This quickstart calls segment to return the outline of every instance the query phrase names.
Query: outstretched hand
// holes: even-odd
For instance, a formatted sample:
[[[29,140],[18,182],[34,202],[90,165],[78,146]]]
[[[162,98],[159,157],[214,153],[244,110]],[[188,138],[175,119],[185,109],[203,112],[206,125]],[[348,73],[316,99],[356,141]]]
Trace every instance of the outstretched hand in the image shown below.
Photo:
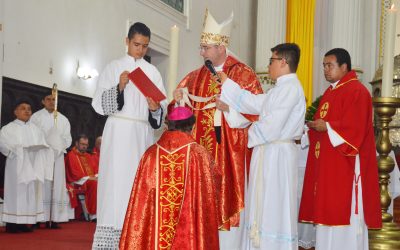
[[[220,96],[217,96],[216,99],[216,108],[224,112],[229,112],[229,107],[225,102],[221,101]]]
[[[175,89],[173,93],[173,97],[176,102],[180,102],[178,101],[182,100],[183,96],[183,93],[181,89],[179,88],[177,89]]]
[[[218,75],[220,80],[219,84],[222,85],[228,77],[227,77],[226,73],[225,73],[221,71],[217,72]],[[214,78],[217,79],[217,77]]]

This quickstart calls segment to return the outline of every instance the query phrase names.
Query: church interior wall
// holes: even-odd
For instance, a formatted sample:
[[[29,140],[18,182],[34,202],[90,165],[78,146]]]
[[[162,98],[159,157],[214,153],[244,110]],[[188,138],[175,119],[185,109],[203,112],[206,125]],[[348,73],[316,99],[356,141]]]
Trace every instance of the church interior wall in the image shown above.
[[[100,73],[111,60],[121,57],[126,52],[125,41],[128,20],[132,22],[141,21],[148,25],[155,35],[169,44],[170,28],[176,24],[180,29],[180,35],[178,81],[190,71],[200,66],[202,62],[198,49],[205,9],[209,9],[218,22],[222,21],[234,11],[234,26],[232,32],[232,39],[231,50],[245,62],[251,65],[253,58],[253,47],[248,45],[253,41],[250,27],[252,20],[251,15],[252,7],[255,1],[226,0],[212,1],[202,1],[186,0],[188,11],[188,23],[180,23],[167,15],[156,11],[146,3],[159,0],[146,1],[142,0],[82,0],[78,1],[60,0],[36,0],[32,1],[12,0],[0,0],[2,4],[3,22],[3,29],[0,33],[4,46],[4,61],[2,61],[2,75],[11,78],[32,83],[50,88],[55,81],[60,90],[88,97],[92,97],[95,91],[97,78],[85,80],[79,79],[76,74],[78,65],[94,68]],[[153,53],[153,61],[159,68],[166,86],[168,70],[168,51],[163,53]],[[151,43],[150,48],[154,49]]]

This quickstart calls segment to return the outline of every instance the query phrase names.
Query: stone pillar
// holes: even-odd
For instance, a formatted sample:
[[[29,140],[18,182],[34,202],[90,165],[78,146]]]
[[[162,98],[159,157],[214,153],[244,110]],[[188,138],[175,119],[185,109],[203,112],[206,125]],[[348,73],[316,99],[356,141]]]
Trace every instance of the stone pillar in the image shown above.
[[[286,1],[278,0],[258,0],[257,13],[257,25],[256,48],[256,72],[266,72],[269,61],[270,53],[271,55],[270,49],[276,45],[285,42],[286,28]]]

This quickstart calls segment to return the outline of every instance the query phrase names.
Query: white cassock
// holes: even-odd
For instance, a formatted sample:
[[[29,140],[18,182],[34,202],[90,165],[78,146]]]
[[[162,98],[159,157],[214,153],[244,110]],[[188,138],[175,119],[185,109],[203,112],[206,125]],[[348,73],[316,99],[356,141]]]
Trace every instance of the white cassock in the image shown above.
[[[43,134],[41,130],[29,121],[25,122],[16,119],[3,127],[0,132],[0,151],[7,157],[5,169],[3,217],[2,218],[4,222],[23,224],[34,224],[39,221],[44,219],[42,190],[45,169],[49,166],[46,160],[46,153],[48,148]]]
[[[97,211],[97,225],[92,249],[113,249],[118,248],[120,236],[131,191],[140,158],[147,148],[154,143],[154,130],[150,125],[148,120],[149,114],[149,108],[145,97],[130,80],[123,92],[124,104],[121,110],[117,110],[117,92],[120,74],[124,71],[132,71],[139,66],[155,85],[166,95],[160,72],[155,67],[143,59],[136,59],[127,55],[108,64],[99,78],[95,95],[91,103],[97,113],[108,116],[102,136],[102,142],[98,178]],[[157,118],[161,123],[161,109],[159,112],[153,113],[153,118]],[[164,111],[167,103],[165,99],[161,104]]]
[[[65,222],[71,219],[72,211],[66,185],[66,179],[64,159],[64,153],[66,153],[66,149],[71,145],[72,140],[70,130],[70,124],[67,118],[59,112],[57,114],[57,121],[55,126],[54,114],[49,112],[44,108],[32,114],[31,121],[42,130],[45,135],[47,144],[50,146],[47,157],[48,161],[52,163],[50,168],[45,170],[44,193],[43,201],[44,205],[44,221]],[[50,212],[50,203],[52,207]]]
[[[250,174],[245,206],[245,229],[242,236],[242,249],[280,249],[284,250],[293,249],[298,249],[297,220],[297,213],[298,149],[294,141],[302,137],[306,107],[304,93],[296,74],[288,74],[278,78],[275,86],[265,94],[255,95],[241,88],[229,78],[222,86],[221,100],[237,111],[243,113],[259,115],[259,120],[252,124],[248,132],[248,147],[254,148],[250,165]]]

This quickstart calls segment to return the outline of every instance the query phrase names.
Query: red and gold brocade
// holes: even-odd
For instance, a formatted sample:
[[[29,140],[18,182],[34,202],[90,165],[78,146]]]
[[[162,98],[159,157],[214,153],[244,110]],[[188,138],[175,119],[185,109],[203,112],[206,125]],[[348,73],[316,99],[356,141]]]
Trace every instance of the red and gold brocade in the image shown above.
[[[302,221],[331,226],[350,225],[352,194],[355,177],[355,162],[357,153],[360,159],[360,172],[362,184],[362,197],[365,222],[369,228],[381,228],[381,218],[380,199],[378,181],[378,174],[374,134],[372,122],[372,101],[370,93],[358,80],[355,72],[351,71],[344,76],[333,89],[329,87],[321,98],[319,107],[314,116],[314,120],[321,119],[327,122],[334,131],[343,138],[345,142],[337,147],[333,147],[327,132],[318,132],[314,130],[309,131],[310,144],[299,214],[299,220]]]
[[[216,189],[215,185],[219,175],[210,155],[204,148],[197,144],[191,136],[185,133],[177,131],[166,131],[157,143],[153,145],[144,153],[137,171],[126,214],[120,242],[120,249],[133,249],[137,250],[144,249],[219,249],[218,230],[220,219],[217,206],[218,206]]]
[[[224,223],[222,229],[229,230],[231,226],[239,226],[239,213],[244,207],[244,196],[245,166],[250,166],[251,151],[247,146],[248,137],[247,133],[248,129],[233,129],[229,127],[223,115],[221,125],[221,143],[217,145],[214,128],[214,118],[215,108],[204,110],[192,110],[196,118],[196,123],[193,129],[193,136],[198,143],[206,148],[213,156],[222,175],[221,188],[221,203],[220,205],[221,213]],[[190,94],[202,97],[210,97],[221,93],[221,87],[211,77],[209,70],[204,66],[187,75],[179,84],[177,88],[187,87]],[[228,56],[223,66],[223,70],[229,78],[238,83],[242,88],[252,92],[254,94],[262,93],[262,89],[257,77],[253,70],[233,57]],[[193,108],[200,109],[209,103],[198,103],[192,101]],[[251,121],[255,121],[259,117],[250,115],[243,115]],[[168,108],[172,108],[173,101]],[[215,102],[213,98],[210,102]]]
[[[88,176],[93,178],[98,172],[98,167],[93,156],[88,153],[81,153],[74,147],[65,157],[66,176],[66,180],[70,188],[76,184],[72,185],[72,183],[78,181],[84,177]],[[85,191],[85,202],[87,209],[90,214],[96,214],[97,204],[97,180],[88,180],[81,186],[81,190]],[[71,202],[71,203],[76,204],[76,202]]]

